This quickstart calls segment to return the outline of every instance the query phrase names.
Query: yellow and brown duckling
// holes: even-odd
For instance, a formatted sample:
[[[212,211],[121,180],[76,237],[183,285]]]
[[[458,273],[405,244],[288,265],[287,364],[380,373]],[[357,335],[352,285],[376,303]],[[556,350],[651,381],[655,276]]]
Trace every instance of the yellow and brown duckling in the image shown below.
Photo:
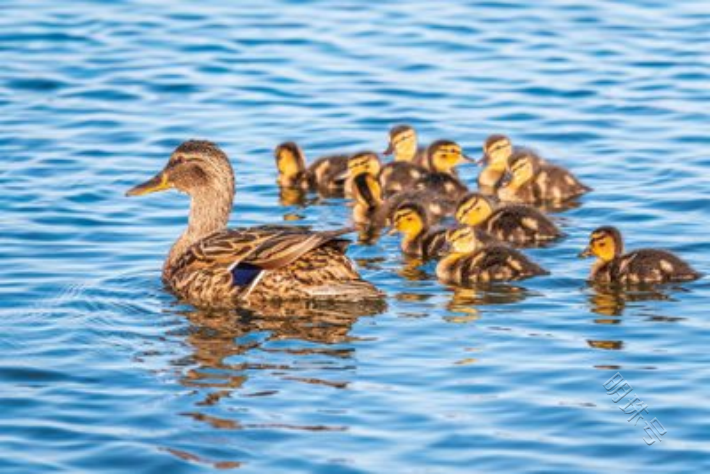
[[[389,144],[383,155],[394,154],[394,161],[384,165],[380,175],[380,182],[385,196],[408,190],[413,189],[420,179],[427,174],[427,152],[426,148],[419,147],[416,131],[410,125],[399,125],[392,128],[389,133]]]
[[[383,198],[381,189],[377,178],[366,172],[362,172],[353,179],[352,190],[354,202],[352,215],[354,223],[362,229],[380,229],[388,225],[390,210],[390,206]]]
[[[437,278],[443,283],[458,286],[472,286],[478,283],[486,283],[500,281],[511,281],[524,279],[549,273],[518,251],[502,244],[484,244],[479,238],[474,228],[464,226],[447,232],[446,239],[450,250],[439,262],[436,269]]]
[[[488,197],[480,193],[470,193],[461,200],[456,211],[456,218],[459,223],[481,229],[501,241],[520,246],[540,244],[560,238],[563,234],[559,229],[547,216],[537,209],[528,206],[516,204],[507,204],[497,205]]]
[[[603,226],[592,232],[588,246],[579,256],[584,257],[596,256],[597,260],[591,271],[590,280],[602,283],[643,284],[689,281],[700,278],[701,274],[697,272],[687,263],[672,253],[665,250],[655,249],[641,249],[624,254],[624,245],[622,236],[619,230],[611,226]]]
[[[361,279],[353,263],[345,254],[348,241],[340,237],[349,229],[327,232],[316,232],[303,228],[283,226],[265,226],[250,228],[226,229],[234,201],[235,183],[233,169],[225,153],[213,143],[206,141],[187,141],[174,150],[165,168],[153,178],[129,190],[126,195],[135,196],[171,189],[187,193],[191,199],[188,227],[171,248],[163,267],[162,280],[178,296],[197,306],[224,307],[270,300],[314,299],[356,301],[381,298],[382,294],[371,284]]]
[[[355,177],[363,173],[368,174],[379,180],[379,176],[382,169],[382,163],[376,153],[369,151],[363,151],[351,155],[347,162],[345,170],[340,177],[344,179],[344,193],[346,197],[353,197],[353,185]]]
[[[426,156],[426,147],[419,147],[417,134],[414,128],[408,125],[398,125],[391,128],[389,132],[389,141],[387,149],[382,153],[385,155],[394,155],[394,162],[407,162],[423,166],[425,166]]]
[[[295,142],[285,142],[277,146],[274,153],[279,174],[277,181],[281,189],[299,189],[305,192],[316,192],[324,197],[342,197],[344,192],[344,180],[342,176],[346,171],[349,157],[341,154],[321,157],[307,167],[304,152]]]
[[[474,161],[465,155],[462,149],[457,143],[447,140],[438,140],[430,145],[427,151],[428,173],[421,177],[419,181],[415,184],[415,189],[425,189],[439,196],[444,197],[452,202],[456,202],[468,193],[468,188],[458,178],[456,171],[456,167],[463,163]]]
[[[591,190],[568,171],[561,167],[547,163],[541,163],[534,153],[527,150],[513,152],[508,161],[508,176],[505,183],[501,185],[497,192],[499,198],[504,201],[538,204],[549,203],[558,204],[577,197]]]
[[[402,233],[403,237],[400,246],[403,253],[409,257],[420,258],[426,260],[440,257],[442,253],[446,239],[446,229],[432,229],[429,223],[429,219],[425,210],[421,205],[413,202],[408,202],[397,207],[392,218],[392,227],[391,234],[398,233]]]
[[[354,199],[353,212],[353,222],[361,228],[371,228],[376,229],[384,227],[391,223],[394,212],[399,206],[410,203],[414,203],[424,208],[428,225],[434,225],[447,216],[452,214],[457,202],[429,190],[423,189],[399,192],[388,197],[384,196],[380,184],[376,178],[367,172],[362,172],[353,179],[352,186],[352,194]]]

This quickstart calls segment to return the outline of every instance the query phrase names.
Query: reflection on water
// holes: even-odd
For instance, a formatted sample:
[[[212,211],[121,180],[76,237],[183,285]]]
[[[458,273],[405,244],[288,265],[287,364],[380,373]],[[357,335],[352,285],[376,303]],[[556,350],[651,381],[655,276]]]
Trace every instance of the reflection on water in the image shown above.
[[[494,283],[492,284],[480,284],[472,288],[453,288],[453,292],[449,308],[457,308],[470,305],[502,305],[515,303],[519,303],[535,293],[523,287],[505,283]]]
[[[670,294],[671,288],[659,286],[641,286],[633,288],[624,287],[619,285],[591,282],[588,283],[591,293],[588,297],[588,301],[591,311],[598,314],[606,316],[622,316],[629,303],[637,303],[657,301],[672,301]]]
[[[359,317],[376,315],[387,309],[384,301],[361,302],[357,304],[324,303],[303,301],[290,302],[285,301],[261,306],[258,311],[241,309],[222,311],[190,310],[182,313],[190,322],[191,326],[185,339],[193,351],[191,359],[198,367],[189,371],[183,379],[183,384],[235,389],[242,386],[246,378],[245,371],[256,369],[274,369],[279,367],[248,362],[234,363],[224,361],[233,356],[244,355],[252,351],[267,350],[262,347],[266,342],[284,340],[298,340],[319,345],[305,349],[283,349],[289,354],[302,355],[317,354],[340,358],[350,358],[350,349],[334,348],[329,346],[350,342],[349,332]]]

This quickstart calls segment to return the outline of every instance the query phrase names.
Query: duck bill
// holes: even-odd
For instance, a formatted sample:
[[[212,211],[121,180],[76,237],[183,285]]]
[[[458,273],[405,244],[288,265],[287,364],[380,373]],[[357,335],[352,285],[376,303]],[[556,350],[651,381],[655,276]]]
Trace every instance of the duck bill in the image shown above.
[[[169,180],[166,172],[162,172],[149,180],[132,188],[126,192],[126,196],[139,196],[171,189],[172,185]]]
[[[487,164],[489,160],[489,158],[487,154],[483,154],[476,162],[477,165],[482,166]]]
[[[395,235],[400,231],[395,227],[391,227],[391,228],[387,230],[386,235],[390,236]]]
[[[479,162],[475,159],[464,154],[462,154],[461,157],[461,161],[465,163],[479,164],[477,163]]]
[[[592,250],[591,249],[588,245],[583,251],[578,254],[578,257],[581,258],[588,258],[593,256]]]
[[[383,153],[384,156],[390,155],[394,153],[394,148],[392,144],[393,143],[389,143],[387,148]]]

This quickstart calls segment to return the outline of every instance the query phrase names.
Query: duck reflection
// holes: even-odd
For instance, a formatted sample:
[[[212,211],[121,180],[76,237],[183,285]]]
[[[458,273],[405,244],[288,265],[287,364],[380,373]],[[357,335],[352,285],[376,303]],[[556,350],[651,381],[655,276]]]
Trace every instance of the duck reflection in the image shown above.
[[[591,291],[588,300],[591,311],[597,314],[605,316],[619,316],[623,315],[628,303],[633,303],[651,301],[667,301],[672,299],[668,292],[668,288],[664,289],[660,287],[647,285],[629,288],[618,285],[594,283],[588,283]],[[602,324],[618,324],[619,320],[611,320],[605,319],[596,321]]]
[[[530,291],[522,287],[504,283],[497,283],[493,284],[480,284],[473,288],[453,288],[452,298],[447,308],[453,311],[464,307],[490,305],[500,305],[517,303],[522,301],[532,294]]]
[[[268,303],[257,308],[243,308],[219,311],[195,309],[181,313],[189,320],[191,325],[185,339],[194,352],[188,360],[182,359],[175,364],[194,366],[184,373],[180,383],[189,387],[209,387],[222,389],[221,393],[211,393],[203,403],[211,405],[234,390],[242,388],[247,380],[247,373],[256,370],[267,370],[288,371],[291,367],[280,362],[274,363],[253,361],[244,356],[255,351],[286,354],[293,356],[319,355],[340,360],[351,358],[354,348],[338,346],[355,340],[348,334],[359,317],[380,313],[386,309],[386,303],[379,301],[355,304],[295,301],[291,302]],[[270,341],[291,340],[312,343],[305,348],[302,343],[289,346],[267,347]],[[309,382],[333,385],[328,381],[309,379]]]

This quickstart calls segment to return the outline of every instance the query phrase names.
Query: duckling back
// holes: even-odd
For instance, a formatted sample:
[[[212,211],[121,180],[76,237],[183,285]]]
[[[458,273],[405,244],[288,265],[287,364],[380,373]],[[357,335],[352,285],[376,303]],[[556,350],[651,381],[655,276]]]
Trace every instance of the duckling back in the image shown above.
[[[701,277],[701,274],[694,270],[689,264],[670,252],[657,249],[641,249],[616,258],[601,265],[593,271],[592,279],[601,282],[616,282],[625,284],[678,282],[695,280]]]
[[[437,275],[442,282],[462,286],[469,286],[479,283],[485,283],[497,281],[511,281],[520,280],[536,276],[550,274],[548,272],[518,251],[503,245],[485,245],[485,247],[461,258],[448,260],[444,258],[437,267]]]
[[[536,209],[522,205],[505,205],[495,210],[481,226],[490,234],[500,240],[518,245],[532,244],[551,241],[561,237],[562,233],[554,223],[544,214]]]
[[[518,251],[502,245],[489,245],[471,254],[449,262],[442,260],[437,268],[437,275],[442,282],[462,286],[469,286],[479,283],[485,283],[497,281],[511,281],[520,280],[536,276],[550,274],[548,272]]]
[[[418,182],[427,174],[427,170],[420,166],[411,162],[405,161],[396,161],[387,164],[383,167],[380,173],[379,178],[382,188],[384,196],[388,197],[396,193],[413,189]]]
[[[306,173],[310,189],[317,192],[324,197],[342,197],[344,193],[345,180],[344,176],[347,172],[349,155],[339,154],[337,155],[325,156],[320,158],[315,161],[307,168]]]

